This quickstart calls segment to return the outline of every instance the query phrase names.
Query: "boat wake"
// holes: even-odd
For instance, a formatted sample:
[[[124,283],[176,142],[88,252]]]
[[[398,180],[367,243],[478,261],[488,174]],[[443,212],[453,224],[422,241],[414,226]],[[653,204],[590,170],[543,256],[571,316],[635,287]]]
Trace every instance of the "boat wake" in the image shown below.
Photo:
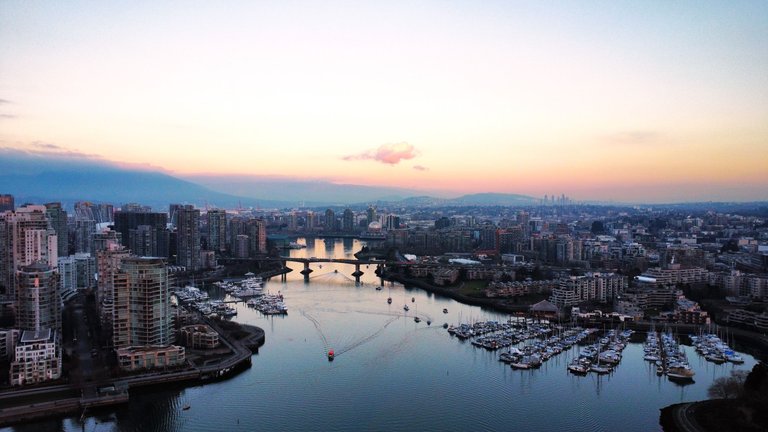
[[[378,336],[393,322],[399,319],[401,316],[394,316],[385,322],[385,323],[382,327],[372,334],[352,342],[351,344],[340,349],[335,353],[336,357],[343,354],[364,344],[374,339]]]
[[[312,322],[323,343],[325,352],[328,352],[329,346],[327,339],[321,329],[320,323],[313,317],[309,314],[302,310],[301,309],[301,314],[305,317],[311,322]]]

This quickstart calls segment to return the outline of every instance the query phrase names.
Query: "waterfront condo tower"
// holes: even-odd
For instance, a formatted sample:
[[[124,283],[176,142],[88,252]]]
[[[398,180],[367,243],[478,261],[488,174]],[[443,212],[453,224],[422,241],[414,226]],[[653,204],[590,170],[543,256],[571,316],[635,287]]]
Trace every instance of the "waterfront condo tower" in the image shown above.
[[[190,205],[186,205],[177,209],[177,257],[176,262],[178,265],[186,267],[187,270],[196,271],[200,269],[200,210]]]
[[[120,271],[113,275],[113,341],[116,348],[143,346],[167,346],[174,342],[167,265],[164,259],[152,257],[126,257],[121,260]]]

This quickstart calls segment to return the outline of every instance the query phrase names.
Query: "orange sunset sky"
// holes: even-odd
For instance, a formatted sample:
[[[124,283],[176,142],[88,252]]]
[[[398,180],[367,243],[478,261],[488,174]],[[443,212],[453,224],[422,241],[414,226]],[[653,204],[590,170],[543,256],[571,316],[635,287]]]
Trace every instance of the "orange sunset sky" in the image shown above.
[[[506,192],[538,196],[564,193],[576,199],[668,201],[768,200],[768,1],[657,1],[594,1],[252,2],[47,2],[5,1],[0,4],[0,148],[85,155],[131,164],[149,164],[181,177],[195,174],[281,176],[461,193]]]

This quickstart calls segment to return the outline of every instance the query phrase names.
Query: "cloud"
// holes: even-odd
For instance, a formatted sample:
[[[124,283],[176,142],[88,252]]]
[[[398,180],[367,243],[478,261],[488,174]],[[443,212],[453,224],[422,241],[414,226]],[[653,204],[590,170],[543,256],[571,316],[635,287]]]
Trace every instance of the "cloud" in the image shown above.
[[[9,104],[12,103],[8,100],[0,98],[0,104]]]
[[[107,168],[120,169],[130,171],[156,171],[168,173],[167,169],[147,163],[135,163],[109,160],[98,154],[92,154],[70,149],[56,144],[41,141],[27,142],[10,142],[0,139],[0,166],[16,168],[16,172],[26,174],[34,174],[51,167],[74,170],[81,170]]]
[[[0,119],[14,119],[18,117],[16,115],[8,114],[0,114]]]
[[[39,141],[35,141],[27,145],[26,148],[15,148],[15,149],[31,155],[52,156],[61,157],[90,159],[99,160],[103,160],[102,156],[95,154],[90,154],[66,148],[56,144]]]
[[[413,169],[419,171],[429,171],[429,168],[426,167],[421,165],[417,165],[413,166]]]
[[[638,130],[634,131],[625,131],[619,132],[606,136],[605,140],[611,144],[632,145],[656,144],[661,136],[661,134],[655,131],[649,131]]]
[[[415,158],[418,154],[414,146],[406,142],[390,143],[381,145],[376,149],[372,149],[359,154],[346,156],[341,159],[349,161],[360,160],[373,160],[387,164],[392,165],[398,164],[401,160],[407,160]]]
[[[58,145],[39,141],[36,141],[31,144],[32,147],[43,149],[52,150],[62,151],[66,151],[66,149]]]

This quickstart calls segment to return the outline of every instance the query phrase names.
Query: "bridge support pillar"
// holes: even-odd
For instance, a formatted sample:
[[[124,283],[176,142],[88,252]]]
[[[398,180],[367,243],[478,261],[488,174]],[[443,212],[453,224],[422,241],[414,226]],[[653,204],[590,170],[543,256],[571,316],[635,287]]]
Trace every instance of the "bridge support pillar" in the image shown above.
[[[365,273],[360,270],[360,264],[355,264],[355,272],[351,275],[355,277],[355,281],[358,286],[360,282],[360,277]]]
[[[309,282],[309,276],[310,274],[313,270],[309,268],[309,262],[304,262],[304,269],[300,272],[303,276],[304,274],[304,282],[307,283]]]

